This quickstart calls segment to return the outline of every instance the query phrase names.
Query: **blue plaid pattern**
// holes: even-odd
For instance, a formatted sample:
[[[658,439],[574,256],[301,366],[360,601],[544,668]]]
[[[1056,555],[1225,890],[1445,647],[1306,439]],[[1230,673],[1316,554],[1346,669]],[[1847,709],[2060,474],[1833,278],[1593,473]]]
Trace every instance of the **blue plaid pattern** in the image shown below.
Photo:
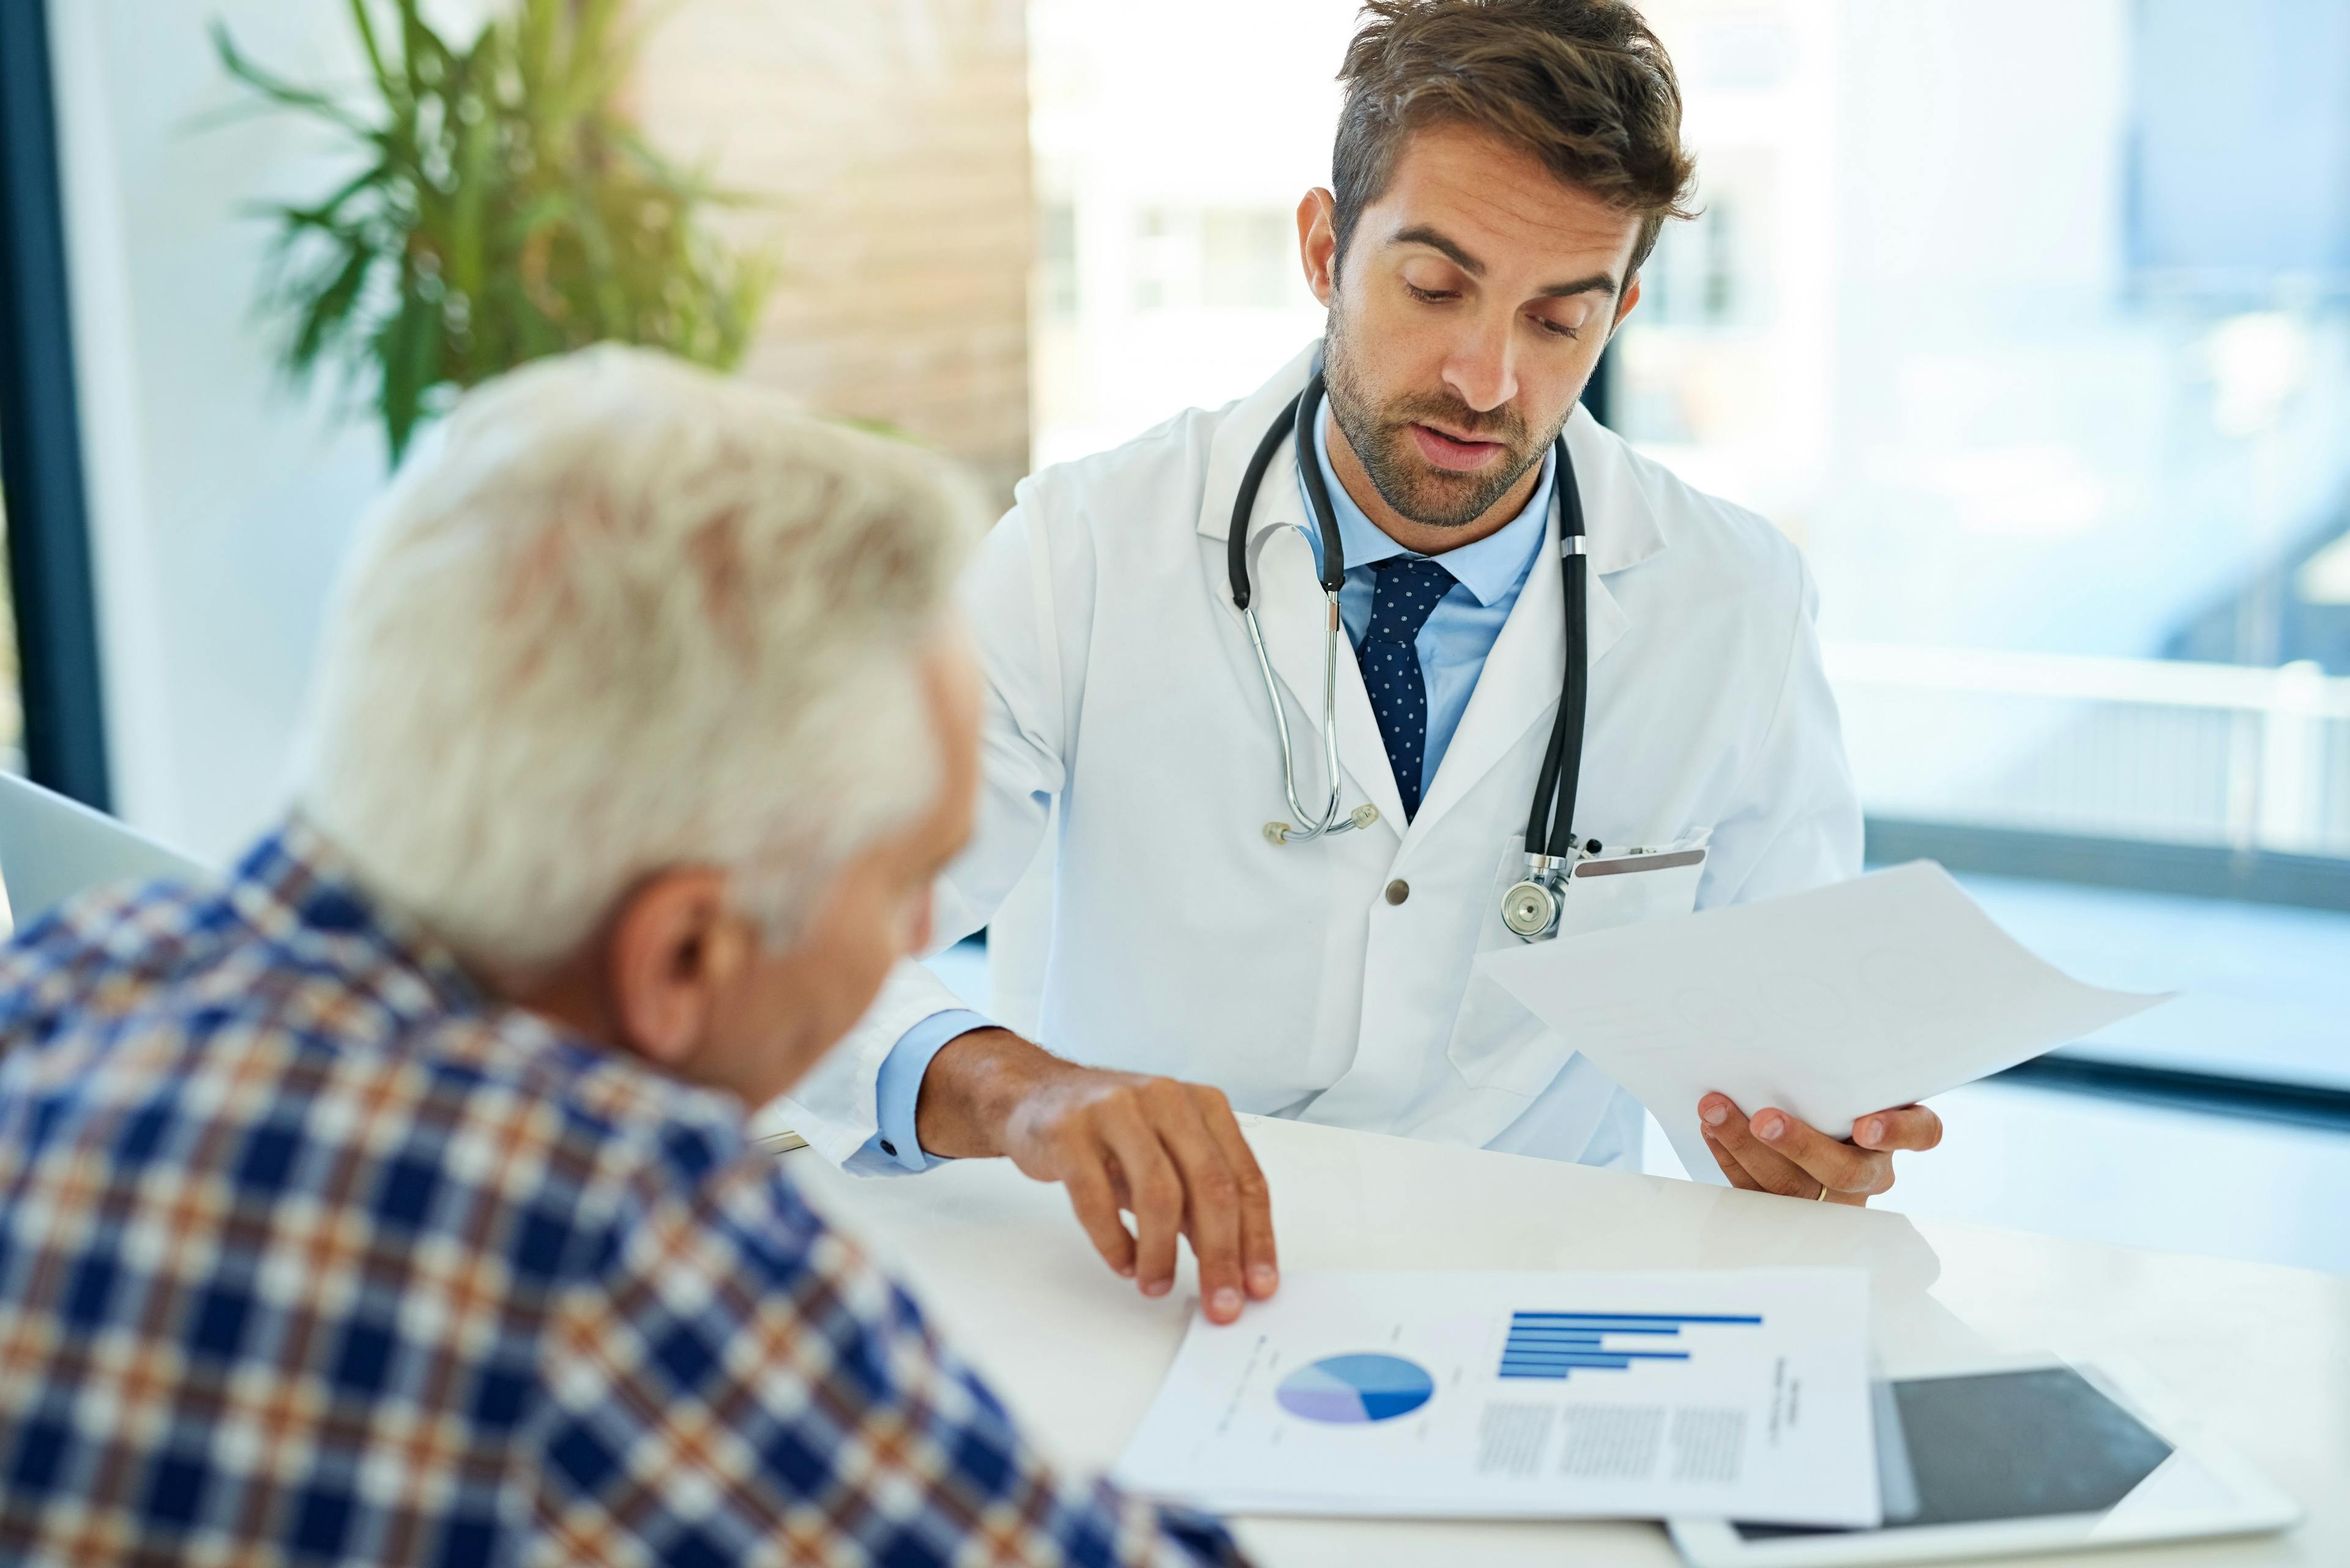
[[[373,909],[298,821],[260,843],[224,887],[94,896],[26,929],[0,958],[0,1560],[57,1563],[585,1563],[1171,1564],[1230,1560],[1221,1530],[1049,1472],[977,1378],[937,1345],[910,1302],[810,1211],[743,1129],[742,1105],[579,1043],[484,995],[430,938]]]

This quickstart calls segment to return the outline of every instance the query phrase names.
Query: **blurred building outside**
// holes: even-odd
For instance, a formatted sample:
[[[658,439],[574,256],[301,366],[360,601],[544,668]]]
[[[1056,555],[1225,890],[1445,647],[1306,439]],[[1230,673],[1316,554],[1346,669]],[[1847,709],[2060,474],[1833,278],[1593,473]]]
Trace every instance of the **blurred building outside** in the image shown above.
[[[1328,182],[1329,144],[1339,99],[1333,74],[1356,20],[1351,0],[1196,0],[1171,26],[1166,7],[1139,0],[1031,0],[1030,23],[1039,248],[1035,311],[1035,460],[1039,466],[1116,446],[1191,406],[1217,407],[1250,391],[1322,330],[1323,313],[1300,276],[1294,211],[1305,191]]]
[[[2174,0],[1881,7],[1825,0],[1728,5],[1662,0],[1648,9],[1685,72],[1705,215],[1669,234],[1620,355],[1617,426],[1698,483],[1764,510],[1809,549],[1856,771],[1875,814],[2300,854],[2350,855],[2350,648],[2323,632],[2346,614],[2336,578],[2350,557],[2350,453],[2337,439],[2350,408],[2350,217],[2309,174],[2350,166],[2350,69],[2285,70],[2295,57],[2350,53],[2339,7],[2275,0],[2214,16]],[[2213,166],[2179,151],[2227,101],[2240,156]],[[2202,235],[2227,224],[2241,244],[2223,269]]]

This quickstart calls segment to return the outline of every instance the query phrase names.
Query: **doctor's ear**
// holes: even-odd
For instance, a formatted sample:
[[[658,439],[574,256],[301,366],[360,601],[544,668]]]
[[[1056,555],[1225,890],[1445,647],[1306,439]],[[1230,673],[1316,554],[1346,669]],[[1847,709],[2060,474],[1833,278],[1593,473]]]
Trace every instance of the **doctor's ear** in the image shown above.
[[[1632,275],[1619,301],[1610,330],[1611,335],[1620,326],[1637,306],[1641,298],[1641,275],[1636,272]]]
[[[1305,280],[1318,302],[1327,307],[1336,286],[1337,248],[1334,194],[1328,188],[1316,188],[1308,192],[1299,203],[1296,213],[1301,259]]]

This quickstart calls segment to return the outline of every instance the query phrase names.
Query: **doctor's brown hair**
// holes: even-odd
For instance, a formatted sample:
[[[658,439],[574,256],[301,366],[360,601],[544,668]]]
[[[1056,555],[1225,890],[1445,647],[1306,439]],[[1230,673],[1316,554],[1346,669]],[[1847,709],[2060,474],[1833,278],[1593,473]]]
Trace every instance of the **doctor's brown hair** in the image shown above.
[[[1364,22],[1349,45],[1338,78],[1347,88],[1334,151],[1333,182],[1338,261],[1342,263],[1362,210],[1384,192],[1408,136],[1431,124],[1464,125],[1484,130],[1537,157],[1558,179],[1642,219],[1627,276],[1645,263],[1667,218],[1690,216],[1695,164],[1680,141],[1681,97],[1670,59],[1637,11],[1623,0],[1367,0]]]

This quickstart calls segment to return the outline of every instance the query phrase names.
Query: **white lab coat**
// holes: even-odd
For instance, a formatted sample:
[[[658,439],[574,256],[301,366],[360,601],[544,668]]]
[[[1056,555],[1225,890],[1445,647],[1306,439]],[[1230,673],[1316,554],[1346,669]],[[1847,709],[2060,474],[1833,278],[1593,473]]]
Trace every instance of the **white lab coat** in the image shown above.
[[[1316,843],[1269,845],[1262,826],[1285,816],[1278,749],[1261,675],[1227,585],[1226,540],[1243,467],[1275,414],[1308,379],[1310,349],[1253,394],[1219,411],[1190,410],[1124,447],[1032,475],[978,553],[965,589],[987,681],[976,836],[938,888],[938,942],[947,944],[987,924],[1052,830],[1055,861],[1042,951],[1040,1043],[1066,1058],[1216,1085],[1240,1110],[1595,1163],[1638,1160],[1639,1106],[1471,967],[1479,950],[1516,945],[1498,915],[1502,891],[1520,877],[1531,792],[1560,693],[1564,614],[1556,524],[1497,640],[1417,816],[1408,826],[1356,660],[1341,647],[1336,711],[1345,807],[1372,802],[1378,822]],[[1795,548],[1762,518],[1696,492],[1577,410],[1565,431],[1589,536],[1590,711],[1575,829],[1609,846],[1657,845],[1711,829],[1700,909],[1794,891],[1857,872],[1862,823],[1814,631],[1814,589]],[[1304,525],[1295,436],[1265,472],[1249,523],[1257,607],[1299,757],[1301,799],[1320,802],[1324,602]],[[911,961],[894,974],[866,1018],[776,1114],[831,1159],[843,1160],[875,1133],[877,1070],[903,1031],[957,999]]]

